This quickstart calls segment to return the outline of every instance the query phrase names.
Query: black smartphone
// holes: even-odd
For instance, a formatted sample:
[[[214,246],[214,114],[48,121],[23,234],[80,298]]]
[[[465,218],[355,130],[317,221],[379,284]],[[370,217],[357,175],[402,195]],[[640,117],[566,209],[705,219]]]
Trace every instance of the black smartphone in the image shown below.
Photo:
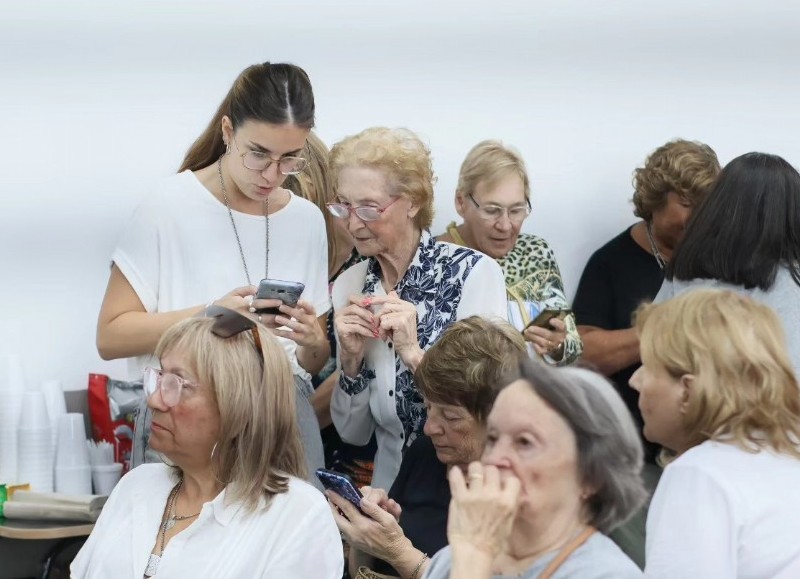
[[[255,299],[276,299],[281,300],[284,304],[295,307],[305,287],[303,283],[273,279],[262,279],[255,295]],[[277,307],[271,308],[264,308],[256,310],[256,313],[263,314],[279,314],[281,313]]]
[[[555,319],[563,320],[573,312],[569,309],[544,309],[525,327],[535,326],[543,328],[549,328],[549,324],[550,320]]]
[[[347,500],[360,510],[360,501],[363,496],[347,475],[324,469],[318,469],[314,472],[325,488],[335,492]]]

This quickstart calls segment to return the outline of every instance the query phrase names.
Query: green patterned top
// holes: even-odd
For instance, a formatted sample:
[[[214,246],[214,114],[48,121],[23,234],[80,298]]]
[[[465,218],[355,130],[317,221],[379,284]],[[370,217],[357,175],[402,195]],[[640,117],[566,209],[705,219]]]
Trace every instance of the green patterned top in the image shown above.
[[[514,247],[505,257],[496,260],[503,270],[509,303],[508,307],[509,321],[521,331],[539,311],[546,309],[569,309],[570,306],[566,298],[560,273],[554,253],[545,240],[531,234],[520,234]],[[582,342],[576,326],[575,314],[570,314],[565,320],[567,331],[567,337],[564,344],[564,354],[561,360],[556,360],[548,356],[543,357],[545,361],[554,365],[567,365],[576,361],[582,352]],[[455,222],[451,222],[447,228],[447,233],[458,245],[467,245],[458,232]]]

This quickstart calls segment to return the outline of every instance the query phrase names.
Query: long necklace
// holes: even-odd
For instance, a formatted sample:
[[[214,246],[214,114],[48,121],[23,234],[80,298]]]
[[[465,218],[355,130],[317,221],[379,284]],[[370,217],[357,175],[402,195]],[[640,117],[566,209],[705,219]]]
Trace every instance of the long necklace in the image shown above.
[[[156,575],[162,557],[165,549],[165,534],[168,527],[168,523],[173,512],[178,493],[182,485],[183,480],[182,477],[170,494],[168,499],[165,517],[160,526],[160,547],[158,556],[152,552],[149,556],[146,568],[144,572],[144,577],[151,577]]]
[[[652,224],[648,221],[645,222],[646,226],[646,231],[651,247],[654,256],[656,260],[659,267],[663,270],[665,267],[666,261],[656,245],[652,231]]]
[[[227,191],[222,172],[222,157],[220,157],[217,163],[217,170],[224,201],[227,208],[239,251],[246,277],[248,285],[253,285],[251,279],[240,239],[230,204],[227,195]],[[269,205],[270,201],[269,196],[265,198],[264,206],[265,228],[265,278],[268,278],[269,254]]]

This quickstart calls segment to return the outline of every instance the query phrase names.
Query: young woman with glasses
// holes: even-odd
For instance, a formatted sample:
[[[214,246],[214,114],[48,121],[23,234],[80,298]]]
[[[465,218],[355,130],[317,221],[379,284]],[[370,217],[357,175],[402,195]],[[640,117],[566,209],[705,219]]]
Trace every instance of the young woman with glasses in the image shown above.
[[[295,392],[291,367],[278,340],[265,328],[236,311],[211,305],[204,316],[184,320],[165,331],[155,350],[161,369],[146,369],[144,386],[152,416],[150,446],[165,457],[167,464],[145,464],[130,471],[113,490],[89,538],[71,565],[71,577],[78,579],[114,577],[206,577],[225,578],[307,577],[338,579],[342,577],[343,559],[340,536],[323,496],[303,480],[306,468],[295,415]]]
[[[329,358],[329,346],[324,329],[329,303],[327,287],[327,244],[323,216],[314,204],[281,187],[287,175],[300,173],[308,163],[302,155],[314,118],[315,106],[311,84],[305,72],[295,65],[262,63],[248,67],[237,78],[204,132],[191,146],[177,175],[170,177],[155,192],[144,199],[123,232],[112,257],[111,274],[98,322],[97,348],[104,359],[129,357],[132,376],[139,376],[146,365],[151,364],[156,343],[168,327],[203,310],[210,302],[243,312],[256,312],[259,320],[277,336],[287,352],[298,386],[298,411],[310,466],[322,466],[322,451],[318,423],[307,398],[311,393],[310,376],[318,372]],[[296,307],[282,306],[280,301],[254,299],[257,284],[263,277],[302,283],[306,287]],[[258,314],[257,309],[280,306],[280,315]]]
[[[504,271],[508,301],[509,321],[519,329],[538,355],[551,364],[563,365],[573,363],[581,354],[582,346],[573,315],[566,312],[569,308],[558,266],[553,252],[544,239],[533,235],[520,233],[521,226],[531,211],[529,181],[524,162],[516,151],[496,140],[485,140],[471,149],[461,167],[455,199],[456,208],[463,221],[459,226],[452,222],[438,239],[477,249],[498,261]],[[558,316],[540,327],[529,323],[545,309],[564,311],[564,317]]]

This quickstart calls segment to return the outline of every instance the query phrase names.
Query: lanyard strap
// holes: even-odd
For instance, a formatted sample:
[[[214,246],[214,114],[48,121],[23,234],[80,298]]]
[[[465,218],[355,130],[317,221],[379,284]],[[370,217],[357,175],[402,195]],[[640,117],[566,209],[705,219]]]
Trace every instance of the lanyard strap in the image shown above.
[[[569,544],[565,546],[551,562],[545,570],[539,575],[539,579],[550,579],[556,571],[573,552],[586,542],[595,531],[594,527],[588,527],[579,535],[572,540]]]

